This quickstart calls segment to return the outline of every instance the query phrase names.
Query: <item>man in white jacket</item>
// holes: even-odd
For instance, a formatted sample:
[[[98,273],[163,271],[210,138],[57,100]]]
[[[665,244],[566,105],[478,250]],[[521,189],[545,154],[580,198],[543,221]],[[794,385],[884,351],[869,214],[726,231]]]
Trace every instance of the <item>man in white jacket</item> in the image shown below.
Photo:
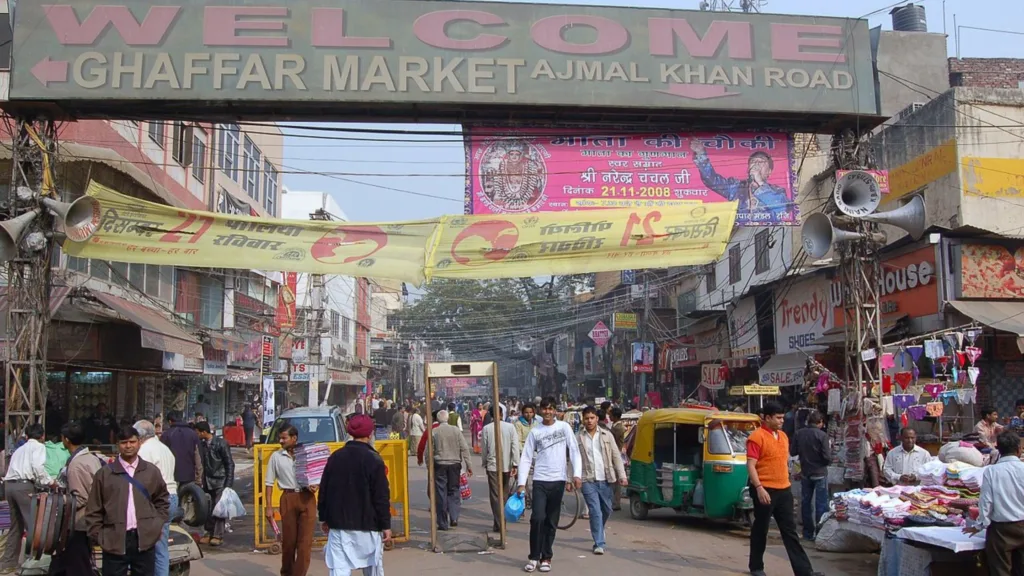
[[[582,492],[589,511],[590,530],[594,541],[593,554],[603,556],[605,544],[605,527],[612,511],[613,485],[626,485],[627,480],[623,462],[614,437],[611,432],[600,424],[601,419],[597,410],[590,405],[582,411],[583,428],[579,433],[578,438],[583,464],[583,483]]]
[[[522,453],[518,470],[518,490],[520,494],[525,493],[527,480],[532,466],[533,474],[532,512],[530,523],[530,547],[529,560],[523,569],[530,574],[539,568],[540,572],[550,572],[553,555],[553,546],[558,524],[564,492],[580,488],[582,484],[582,462],[578,443],[571,428],[567,423],[555,420],[556,399],[549,397],[541,401],[539,408],[543,419],[541,424],[532,429],[528,435]],[[572,466],[571,483],[567,464],[567,453]]]

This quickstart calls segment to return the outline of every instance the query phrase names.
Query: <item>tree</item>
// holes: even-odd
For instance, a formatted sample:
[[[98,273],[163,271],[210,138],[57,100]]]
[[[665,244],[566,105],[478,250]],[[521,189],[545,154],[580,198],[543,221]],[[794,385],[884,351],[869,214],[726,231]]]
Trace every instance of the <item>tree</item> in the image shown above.
[[[533,278],[484,280],[479,281],[436,279],[426,286],[426,293],[397,314],[398,330],[403,339],[424,341],[439,349],[449,350],[457,358],[494,359],[521,356],[516,345],[520,341],[551,336],[572,327],[572,296],[590,284],[589,275],[552,277],[548,282],[539,283]]]

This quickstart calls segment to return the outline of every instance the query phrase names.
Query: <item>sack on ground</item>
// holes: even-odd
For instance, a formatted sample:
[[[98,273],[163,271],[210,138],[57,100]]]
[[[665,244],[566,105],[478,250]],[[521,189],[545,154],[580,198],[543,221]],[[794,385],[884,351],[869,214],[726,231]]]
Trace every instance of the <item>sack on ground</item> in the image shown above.
[[[228,520],[244,516],[246,513],[245,508],[236,492],[231,488],[225,488],[222,493],[220,498],[213,510],[213,516],[219,518],[229,519]]]
[[[525,512],[525,495],[522,495],[517,492],[511,495],[507,500],[505,506],[505,517],[508,522],[517,522]]]
[[[462,473],[460,477],[460,491],[462,500],[469,500],[472,496],[472,492],[469,483],[469,478],[466,473]]]
[[[848,553],[871,553],[879,550],[879,543],[867,536],[844,528],[842,523],[834,518],[830,518],[823,523],[815,539],[814,545],[817,550],[825,552]]]

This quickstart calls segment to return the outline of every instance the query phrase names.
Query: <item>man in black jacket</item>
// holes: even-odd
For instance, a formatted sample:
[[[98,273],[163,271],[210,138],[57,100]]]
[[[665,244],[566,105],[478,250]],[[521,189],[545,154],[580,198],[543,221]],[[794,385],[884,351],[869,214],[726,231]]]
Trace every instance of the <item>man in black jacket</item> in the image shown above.
[[[327,566],[331,573],[342,573],[362,569],[365,576],[383,576],[383,544],[391,539],[390,490],[384,462],[372,445],[375,421],[366,415],[355,415],[349,421],[347,430],[352,439],[341,449],[333,453],[328,460],[321,480],[318,512],[324,531],[328,533],[328,541],[325,552]]]
[[[200,446],[200,452],[203,465],[204,479],[204,491],[211,497],[211,505],[215,507],[225,488],[232,488],[234,479],[234,464],[230,449],[226,441],[221,437],[215,437],[208,422],[202,421],[196,423],[196,430],[202,442]],[[207,520],[205,528],[207,534],[201,539],[201,543],[216,547],[222,545],[225,519],[214,517],[211,513]]]
[[[824,514],[828,506],[827,468],[831,462],[831,451],[827,435],[823,430],[823,419],[821,413],[816,410],[810,412],[807,421],[807,426],[798,430],[790,446],[790,456],[798,456],[801,468],[801,507],[804,539],[814,540],[816,532],[816,523]]]

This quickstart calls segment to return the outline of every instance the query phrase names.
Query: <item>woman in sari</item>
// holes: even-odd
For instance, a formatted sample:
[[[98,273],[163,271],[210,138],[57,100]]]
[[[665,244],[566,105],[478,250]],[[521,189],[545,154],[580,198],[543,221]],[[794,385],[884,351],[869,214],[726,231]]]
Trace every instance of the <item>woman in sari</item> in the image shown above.
[[[480,453],[480,434],[483,427],[484,411],[482,403],[477,403],[476,407],[471,413],[471,418],[470,429],[473,449],[475,453]]]

